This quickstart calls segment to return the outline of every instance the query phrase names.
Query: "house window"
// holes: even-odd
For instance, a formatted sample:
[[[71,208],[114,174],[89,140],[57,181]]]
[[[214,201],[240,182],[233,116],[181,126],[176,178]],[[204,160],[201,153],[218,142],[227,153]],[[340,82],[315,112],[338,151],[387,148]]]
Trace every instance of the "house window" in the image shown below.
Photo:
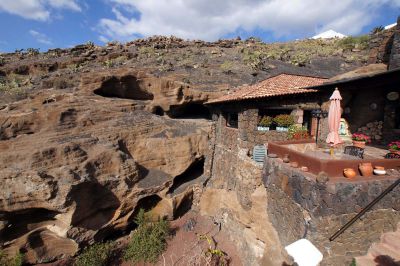
[[[234,128],[238,128],[238,114],[236,113],[228,113],[226,117],[227,117],[226,122],[227,120],[226,126],[229,127]]]

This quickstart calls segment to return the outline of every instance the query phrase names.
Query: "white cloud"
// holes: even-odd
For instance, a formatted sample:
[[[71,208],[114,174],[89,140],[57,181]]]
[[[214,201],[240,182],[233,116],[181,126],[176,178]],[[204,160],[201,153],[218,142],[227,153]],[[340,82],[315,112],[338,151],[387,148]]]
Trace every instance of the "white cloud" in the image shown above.
[[[104,43],[108,43],[110,40],[104,36],[102,35],[100,35],[98,39],[102,42]]]
[[[346,34],[355,34],[360,33],[361,29],[373,21],[375,14],[382,5],[386,5],[396,8],[400,8],[400,0],[342,0],[338,1],[326,0],[231,0],[127,0],[108,0],[114,14],[115,18],[104,18],[100,20],[99,25],[101,33],[109,38],[118,39],[125,39],[138,35],[150,36],[155,35],[173,35],[185,38],[196,39],[214,40],[239,30],[251,31],[257,29],[273,32],[277,36],[293,35],[308,37],[320,32],[330,29]],[[133,11],[141,16],[125,15]]]
[[[51,11],[55,9],[68,9],[74,11],[81,12],[81,7],[77,4],[76,0],[0,0],[0,11],[8,12],[8,13],[20,16],[27,19],[37,20],[41,21],[45,21],[50,19]]]
[[[47,45],[51,45],[53,44],[50,38],[46,35],[42,33],[38,32],[34,30],[30,30],[29,33],[30,35],[34,37],[37,42]]]

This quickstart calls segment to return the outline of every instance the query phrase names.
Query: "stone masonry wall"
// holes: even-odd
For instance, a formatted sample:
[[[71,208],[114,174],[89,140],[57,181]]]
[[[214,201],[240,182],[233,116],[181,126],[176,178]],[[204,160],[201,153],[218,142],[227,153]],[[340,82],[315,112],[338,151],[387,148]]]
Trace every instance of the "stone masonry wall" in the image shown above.
[[[244,209],[251,207],[251,203],[249,203],[249,196],[255,189],[257,185],[261,184],[261,171],[262,165],[255,162],[248,156],[248,150],[240,148],[238,145],[238,137],[239,131],[238,129],[226,127],[226,122],[222,114],[217,122],[216,135],[216,140],[214,152],[212,171],[212,177],[210,182],[214,188],[222,188],[230,190],[234,190],[238,192],[238,199]]]
[[[243,265],[276,265],[280,264],[287,259],[285,252],[282,249],[276,232],[266,217],[267,213],[265,208],[266,194],[262,184],[262,164],[257,163],[248,156],[248,149],[240,147],[239,129],[226,127],[226,122],[223,115],[219,115],[215,122],[216,125],[212,148],[213,152],[213,157],[211,165],[211,177],[207,182],[202,195],[200,209],[203,215],[208,215],[212,216],[216,223],[220,224],[222,230],[227,233],[240,251],[240,253]]]
[[[271,221],[278,233],[282,245],[286,245],[304,237],[311,241],[324,254],[324,259],[321,265],[349,265],[353,257],[365,254],[372,243],[378,241],[381,234],[388,231],[394,231],[400,219],[400,200],[398,196],[400,191],[398,187],[384,198],[346,231],[334,241],[330,242],[329,237],[348,221],[392,183],[393,179],[358,182],[329,182],[324,184],[316,182],[314,175],[292,168],[278,159],[272,159],[268,158],[265,164],[263,172],[263,180],[267,190],[268,200],[267,210]]]
[[[239,137],[241,142],[240,146],[247,149],[251,152],[255,145],[266,144],[270,141],[282,141],[287,140],[287,132],[279,132],[275,130],[267,131],[257,131],[257,125],[259,120],[258,113],[258,109],[247,109],[239,114]]]
[[[394,37],[391,52],[389,66],[389,70],[400,68],[400,16],[397,21],[397,26],[394,27],[395,29]]]

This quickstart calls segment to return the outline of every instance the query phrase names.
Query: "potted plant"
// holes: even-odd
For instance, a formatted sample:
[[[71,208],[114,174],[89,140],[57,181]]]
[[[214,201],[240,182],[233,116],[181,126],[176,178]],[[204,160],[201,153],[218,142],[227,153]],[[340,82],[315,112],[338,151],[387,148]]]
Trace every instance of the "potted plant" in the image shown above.
[[[263,116],[260,121],[257,127],[258,130],[261,131],[269,131],[269,128],[272,123],[272,117],[268,116]]]
[[[388,144],[389,150],[391,153],[395,153],[400,155],[400,141],[395,141],[391,142],[389,145]]]
[[[289,139],[300,140],[309,138],[309,135],[307,127],[296,125],[295,124],[288,127],[288,137]]]
[[[355,146],[361,148],[365,148],[365,144],[370,142],[371,141],[369,136],[366,135],[361,133],[354,133],[353,135],[352,133],[353,146]]]
[[[276,130],[279,131],[287,132],[288,131],[288,127],[294,124],[294,120],[293,116],[285,114],[280,114],[282,115],[277,115],[273,120],[277,125]]]

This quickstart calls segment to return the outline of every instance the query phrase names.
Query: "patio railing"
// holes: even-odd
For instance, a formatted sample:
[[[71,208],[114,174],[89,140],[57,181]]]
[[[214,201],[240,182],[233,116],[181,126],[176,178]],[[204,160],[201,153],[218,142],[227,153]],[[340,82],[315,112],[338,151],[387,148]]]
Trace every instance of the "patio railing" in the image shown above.
[[[398,185],[400,184],[400,179],[399,177],[396,181],[387,188],[378,196],[362,210],[343,226],[334,234],[329,238],[330,242],[334,240],[339,236],[355,222],[363,215],[369,210],[385,196],[391,191]]]

